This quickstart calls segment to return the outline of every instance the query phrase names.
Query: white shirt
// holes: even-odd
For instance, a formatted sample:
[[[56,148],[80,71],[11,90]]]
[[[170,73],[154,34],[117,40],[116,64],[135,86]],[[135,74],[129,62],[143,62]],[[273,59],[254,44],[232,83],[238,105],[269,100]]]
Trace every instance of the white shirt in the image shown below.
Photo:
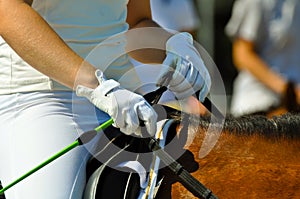
[[[300,40],[298,39],[300,32],[300,2],[297,0],[237,0],[234,5],[232,16],[225,29],[227,34],[231,37],[240,37],[253,42],[257,53],[272,69],[287,79],[300,84],[300,58],[299,54],[300,48]],[[263,85],[247,71],[241,71],[235,81],[232,103],[232,113],[236,115],[258,111],[266,110],[273,105],[277,105],[280,101],[280,97]]]
[[[77,0],[34,0],[32,6],[53,28],[72,49],[82,57],[89,60],[97,67],[103,70],[107,78],[113,78],[117,80],[121,77],[123,73],[129,70],[133,67],[129,62],[126,55],[116,60],[107,60],[110,58],[117,58],[119,55],[124,54],[126,41],[122,36],[105,42],[105,44],[99,46],[99,44],[109,37],[124,32],[128,30],[128,25],[126,22],[128,0],[91,0],[87,1]],[[52,80],[48,77],[42,74],[30,66],[19,57],[7,44],[1,37],[0,40],[0,94],[6,94],[18,92],[25,92],[39,90],[66,90],[67,88]],[[129,88],[133,86],[136,82],[132,79],[121,82],[122,86]],[[94,56],[89,56],[90,52],[96,48],[99,49],[107,49],[99,51],[103,54],[99,54],[96,60]],[[111,64],[108,69],[108,64]]]

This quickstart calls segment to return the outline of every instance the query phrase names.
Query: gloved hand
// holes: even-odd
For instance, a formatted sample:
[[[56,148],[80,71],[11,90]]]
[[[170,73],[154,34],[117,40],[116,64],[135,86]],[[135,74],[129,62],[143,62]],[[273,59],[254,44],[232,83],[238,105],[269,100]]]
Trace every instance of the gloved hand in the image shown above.
[[[164,85],[164,77],[171,69],[175,70],[172,75],[169,84],[169,88],[175,95],[179,100],[184,99],[192,95],[197,91],[200,91],[199,100],[203,102],[205,98],[208,94],[211,86],[211,81],[210,76],[206,67],[198,51],[193,45],[193,37],[188,33],[184,32],[173,35],[173,36],[167,40],[166,47],[167,55],[163,63],[164,66],[169,66],[169,68],[164,70],[161,74],[157,82],[158,85]]]
[[[157,114],[148,102],[141,96],[128,90],[121,88],[119,83],[111,79],[106,81],[103,74],[100,70],[96,70],[95,74],[99,82],[99,86],[95,89],[88,88],[81,85],[77,86],[76,91],[77,96],[83,96],[90,100],[93,104],[101,110],[109,114],[114,122],[114,126],[119,128],[124,133],[128,135],[135,134],[139,136],[141,135],[140,121],[144,122],[147,130],[152,137],[155,134],[156,130]]]

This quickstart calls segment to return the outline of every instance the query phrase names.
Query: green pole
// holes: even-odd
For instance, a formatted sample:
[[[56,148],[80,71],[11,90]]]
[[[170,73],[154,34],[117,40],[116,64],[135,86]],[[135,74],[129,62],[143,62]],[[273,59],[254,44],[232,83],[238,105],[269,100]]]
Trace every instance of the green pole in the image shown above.
[[[109,126],[113,124],[113,119],[112,118],[108,120],[99,126],[94,129],[95,131],[99,132],[101,130],[105,129]]]
[[[68,152],[76,147],[80,145],[80,143],[78,139],[60,151],[51,157],[34,168],[17,179],[6,186],[0,190],[0,195],[4,194],[4,192],[29,176],[42,168],[50,163]],[[111,125],[114,122],[112,121],[114,120],[110,119],[108,120],[99,126],[94,129],[95,131],[99,132],[99,131],[104,129]]]

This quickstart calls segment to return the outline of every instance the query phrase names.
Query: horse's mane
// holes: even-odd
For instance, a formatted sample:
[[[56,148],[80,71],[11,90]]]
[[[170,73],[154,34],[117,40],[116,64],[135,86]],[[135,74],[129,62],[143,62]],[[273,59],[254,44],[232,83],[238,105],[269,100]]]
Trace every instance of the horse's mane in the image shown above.
[[[256,134],[268,137],[279,138],[300,138],[300,113],[291,113],[291,112],[281,115],[271,117],[261,114],[257,114],[247,115],[239,117],[235,117],[229,114],[226,115],[224,119],[224,123],[219,122],[215,122],[210,115],[201,116],[189,115],[182,114],[178,112],[174,112],[170,115],[174,118],[180,119],[182,121],[186,117],[188,117],[189,123],[197,125],[198,128],[206,129],[209,127],[215,127],[219,128],[221,127],[223,131],[234,134],[239,135],[251,135]]]
[[[223,126],[223,131],[240,135],[250,135],[257,134],[262,135],[268,137],[273,137],[277,138],[281,137],[290,138],[300,138],[300,114],[287,113],[279,116],[274,116],[270,118],[264,115],[255,114],[253,115],[247,115],[239,117],[234,117],[231,115],[226,115],[225,120]],[[220,125],[218,124],[211,123],[211,117],[205,116],[199,118],[199,126],[203,128],[207,128],[209,124],[210,125]]]
[[[287,113],[283,115],[275,116],[270,118],[266,116],[262,115],[250,115],[237,118],[230,117],[226,118],[224,128],[229,131],[234,131],[239,134],[244,133],[252,134],[257,133],[262,134],[266,136],[279,137],[293,138],[300,137],[300,114]]]

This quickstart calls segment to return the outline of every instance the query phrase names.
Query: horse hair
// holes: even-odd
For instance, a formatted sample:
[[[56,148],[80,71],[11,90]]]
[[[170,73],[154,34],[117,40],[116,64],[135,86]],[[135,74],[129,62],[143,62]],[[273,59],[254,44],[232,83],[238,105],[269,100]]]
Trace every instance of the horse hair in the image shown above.
[[[247,115],[239,117],[235,117],[229,114],[225,116],[224,124],[223,125],[211,119],[211,116],[202,116],[188,115],[190,124],[196,124],[199,128],[206,129],[209,127],[222,127],[222,130],[226,132],[238,135],[252,135],[256,134],[261,135],[266,137],[279,138],[300,138],[300,113],[286,113],[286,114],[270,117],[270,118],[264,115],[259,114]],[[173,114],[173,118],[183,117],[187,117],[187,115],[180,115]]]

